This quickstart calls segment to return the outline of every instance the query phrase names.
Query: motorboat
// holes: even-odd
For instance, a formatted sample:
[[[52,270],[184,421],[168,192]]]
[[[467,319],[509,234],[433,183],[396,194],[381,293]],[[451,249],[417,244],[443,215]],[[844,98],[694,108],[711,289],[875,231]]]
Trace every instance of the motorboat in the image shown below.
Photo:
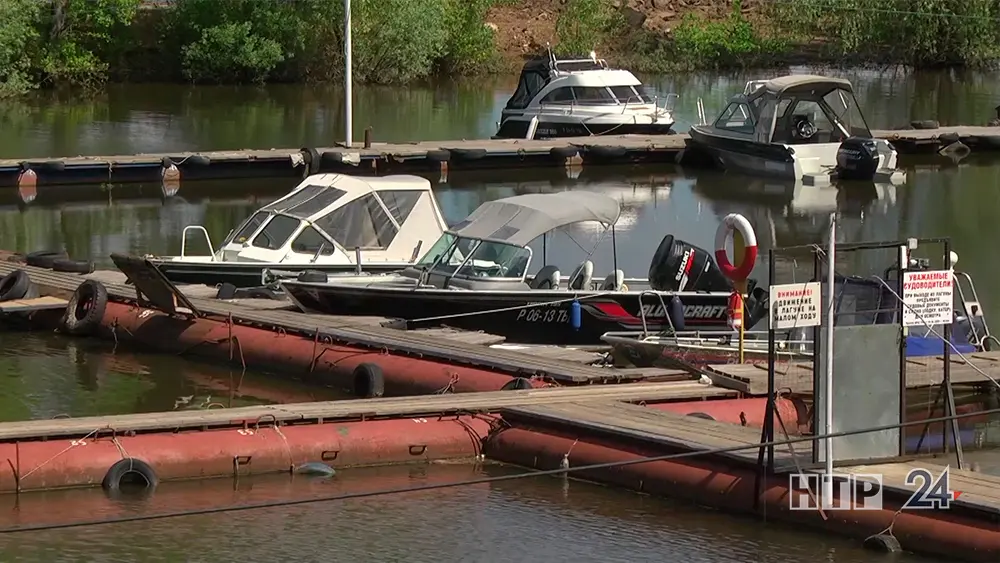
[[[703,124],[691,126],[681,163],[713,164],[725,170],[751,175],[774,177],[814,185],[825,185],[836,179],[896,183],[905,181],[905,174],[897,168],[897,153],[888,141],[874,138],[859,107],[851,83],[844,79],[810,75],[790,75],[767,80],[749,81],[743,92],[733,97],[714,121],[708,124],[701,102],[698,109]]]
[[[733,330],[714,330],[710,331],[676,331],[660,334],[638,331],[608,332],[601,339],[612,346],[612,353],[617,363],[641,367],[660,366],[698,371],[710,365],[739,363],[739,335]],[[901,310],[897,300],[886,284],[894,286],[899,282],[888,271],[882,279],[836,275],[837,295],[834,320],[836,326],[898,323]],[[968,273],[955,272],[956,306],[953,315],[952,347],[962,353],[967,354],[994,349],[1000,344],[991,334],[972,280]],[[811,362],[814,351],[811,328],[799,328],[775,331],[775,361],[782,363]],[[943,332],[940,327],[911,327],[906,339],[905,352],[906,357],[936,356],[943,354],[943,340],[938,336]],[[766,329],[749,330],[744,332],[743,363],[759,365],[766,369],[769,351],[766,315],[759,321]],[[913,259],[909,269],[918,271],[929,269],[926,261]]]
[[[307,177],[288,194],[258,210],[228,234],[215,251],[208,231],[198,224],[183,228],[180,256],[147,257],[171,282],[213,285],[228,283],[240,288],[264,286],[283,276],[294,277],[307,270],[331,274],[351,272],[394,272],[416,262],[428,251],[425,242],[437,240],[447,227],[428,180],[416,176],[402,175],[362,178],[339,174],[320,174]],[[190,235],[202,235],[210,251],[207,255],[187,254]]]
[[[656,95],[648,93],[640,80],[629,71],[610,68],[606,61],[598,58],[593,51],[588,58],[557,59],[550,51],[547,56],[529,59],[523,66],[518,85],[503,110],[495,138],[539,139],[614,134],[640,134],[655,135],[671,133],[674,124],[673,107],[678,95],[670,94],[661,99]]]
[[[601,336],[610,330],[643,330],[661,331],[726,327],[728,300],[733,288],[708,252],[667,234],[654,253],[647,278],[628,278],[617,267],[604,278],[594,276],[592,260],[586,259],[566,278],[555,264],[548,264],[546,237],[554,230],[584,222],[598,222],[604,227],[595,248],[610,230],[614,243],[614,226],[622,212],[617,199],[597,192],[577,191],[519,195],[484,203],[468,217],[445,232],[419,262],[395,274],[328,276],[327,282],[285,279],[279,283],[285,293],[302,311],[338,315],[382,316],[403,320],[406,328],[443,325],[505,336],[512,342],[531,344],[601,344]],[[747,318],[753,320],[766,313],[766,296],[756,287],[747,301]],[[533,275],[528,275],[534,257],[531,242],[542,239],[542,267]]]

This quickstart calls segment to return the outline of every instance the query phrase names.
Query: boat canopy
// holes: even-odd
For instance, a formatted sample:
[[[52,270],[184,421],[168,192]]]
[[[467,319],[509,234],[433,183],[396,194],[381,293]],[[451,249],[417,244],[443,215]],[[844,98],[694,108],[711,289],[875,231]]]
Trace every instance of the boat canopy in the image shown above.
[[[448,231],[460,237],[500,241],[519,246],[525,246],[538,237],[563,226],[586,221],[596,221],[609,227],[617,222],[620,214],[620,205],[618,200],[600,193],[585,191],[568,191],[545,194],[525,194],[484,203],[463,221],[456,225]]]
[[[733,97],[711,127],[718,133],[728,137],[764,144],[770,143],[800,145],[805,144],[838,143],[849,137],[872,138],[871,132],[861,112],[850,82],[844,79],[812,75],[790,75],[771,79],[749,82],[744,92]]]

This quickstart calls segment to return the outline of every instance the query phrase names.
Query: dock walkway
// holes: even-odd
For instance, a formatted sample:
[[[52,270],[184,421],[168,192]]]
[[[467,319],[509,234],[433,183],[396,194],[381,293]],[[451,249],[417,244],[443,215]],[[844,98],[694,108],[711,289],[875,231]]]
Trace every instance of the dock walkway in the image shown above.
[[[532,426],[551,427],[578,432],[580,436],[604,436],[619,443],[627,441],[682,451],[696,451],[754,445],[760,444],[761,429],[747,427],[647,408],[630,403],[596,400],[592,401],[566,401],[553,404],[519,405],[505,408],[501,412],[505,420],[514,424],[521,422]],[[955,504],[1000,516],[1000,477],[951,467],[950,472],[951,490],[962,492]],[[928,461],[910,461],[836,468],[837,473],[882,474],[884,488],[906,495],[915,493],[920,483],[906,484],[906,475],[911,469],[924,468],[936,477],[944,468],[938,460]],[[774,447],[775,471],[780,475],[813,470],[811,441]],[[759,448],[717,454],[745,466],[757,464]],[[784,439],[779,435],[776,440]]]
[[[340,420],[352,420],[393,417],[441,416],[474,413],[494,413],[508,406],[551,405],[569,401],[599,401],[603,404],[616,401],[657,401],[731,396],[731,391],[692,381],[679,382],[531,389],[474,393],[448,394],[287,404],[105,416],[97,416],[0,423],[0,441],[50,438],[60,436],[83,436],[93,432],[116,433],[181,430],[241,426],[249,427]]]
[[[0,187],[18,187],[33,193],[36,184],[73,184],[145,182],[172,182],[169,192],[176,193],[181,181],[204,179],[231,179],[251,177],[297,177],[326,172],[366,175],[379,174],[437,172],[445,176],[449,170],[473,170],[604,165],[639,163],[674,163],[685,146],[688,134],[668,135],[609,135],[541,140],[507,139],[480,139],[402,143],[374,143],[368,146],[168,153],[109,156],[46,157],[30,159],[0,159]],[[1000,152],[1000,127],[956,126],[933,129],[884,130],[871,132],[875,137],[889,140],[900,154],[932,154],[953,143],[960,142],[973,152]]]
[[[252,307],[244,303],[192,297],[187,298],[203,315],[220,319],[231,319],[235,323],[264,327],[310,338],[324,339],[407,355],[412,355],[502,372],[521,377],[545,377],[563,384],[616,383],[655,379],[690,379],[692,375],[682,370],[657,368],[620,369],[567,362],[565,349],[540,347],[532,348],[532,352],[483,346],[477,343],[461,340],[465,337],[443,338],[444,332],[425,334],[380,326],[381,318],[309,314],[294,310],[275,309],[274,302],[267,302],[267,307]],[[84,276],[8,262],[0,262],[0,277],[16,269],[24,269],[35,284],[60,297],[68,298],[82,282],[89,278],[99,279],[105,286],[110,296],[118,300],[135,301],[137,292],[134,286],[109,281],[107,271]]]
[[[707,366],[706,371],[715,384],[754,396],[766,396],[768,388],[768,371],[766,365],[754,364],[717,364]],[[924,357],[910,357],[906,359],[906,388],[915,388],[939,385],[943,383],[944,356],[928,356]],[[779,362],[775,368],[776,389],[789,389],[796,394],[813,394],[813,369],[812,362],[807,361]],[[950,378],[953,384],[987,384],[991,382],[957,354],[952,354]],[[967,358],[978,368],[1000,381],[1000,351],[968,353]]]

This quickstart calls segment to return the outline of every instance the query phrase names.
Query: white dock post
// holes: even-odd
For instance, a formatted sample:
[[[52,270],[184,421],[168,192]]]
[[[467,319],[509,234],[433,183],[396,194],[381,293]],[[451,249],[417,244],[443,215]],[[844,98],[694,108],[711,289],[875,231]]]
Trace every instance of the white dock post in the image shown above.
[[[351,0],[344,0],[344,38],[345,74],[344,80],[345,108],[344,112],[345,128],[345,147],[351,148],[353,139],[353,127],[352,118],[353,114],[352,93],[352,42],[351,31],[352,27],[351,18]]]

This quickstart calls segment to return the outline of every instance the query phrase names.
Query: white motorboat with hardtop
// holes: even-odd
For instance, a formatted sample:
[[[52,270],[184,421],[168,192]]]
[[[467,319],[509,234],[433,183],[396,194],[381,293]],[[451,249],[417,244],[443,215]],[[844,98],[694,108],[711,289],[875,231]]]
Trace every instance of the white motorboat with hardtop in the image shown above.
[[[661,101],[658,96],[648,93],[640,80],[627,70],[614,69],[592,52],[590,58],[557,59],[549,50],[547,56],[530,59],[524,65],[517,88],[506,104],[494,138],[544,139],[558,137],[576,137],[610,134],[614,135],[633,134],[669,134],[674,124],[673,103],[677,98],[676,94],[669,94]]]
[[[147,257],[171,282],[213,285],[228,283],[240,288],[261,286],[270,283],[271,277],[296,276],[307,269],[330,274],[364,271],[375,272],[397,271],[418,261],[429,248],[429,243],[439,238],[447,227],[428,180],[416,176],[402,175],[363,178],[339,174],[321,174],[307,177],[287,195],[259,209],[228,235],[216,251],[204,226],[189,225],[183,230],[180,256]],[[190,234],[201,234],[211,250],[208,255],[191,255],[186,252]]]

